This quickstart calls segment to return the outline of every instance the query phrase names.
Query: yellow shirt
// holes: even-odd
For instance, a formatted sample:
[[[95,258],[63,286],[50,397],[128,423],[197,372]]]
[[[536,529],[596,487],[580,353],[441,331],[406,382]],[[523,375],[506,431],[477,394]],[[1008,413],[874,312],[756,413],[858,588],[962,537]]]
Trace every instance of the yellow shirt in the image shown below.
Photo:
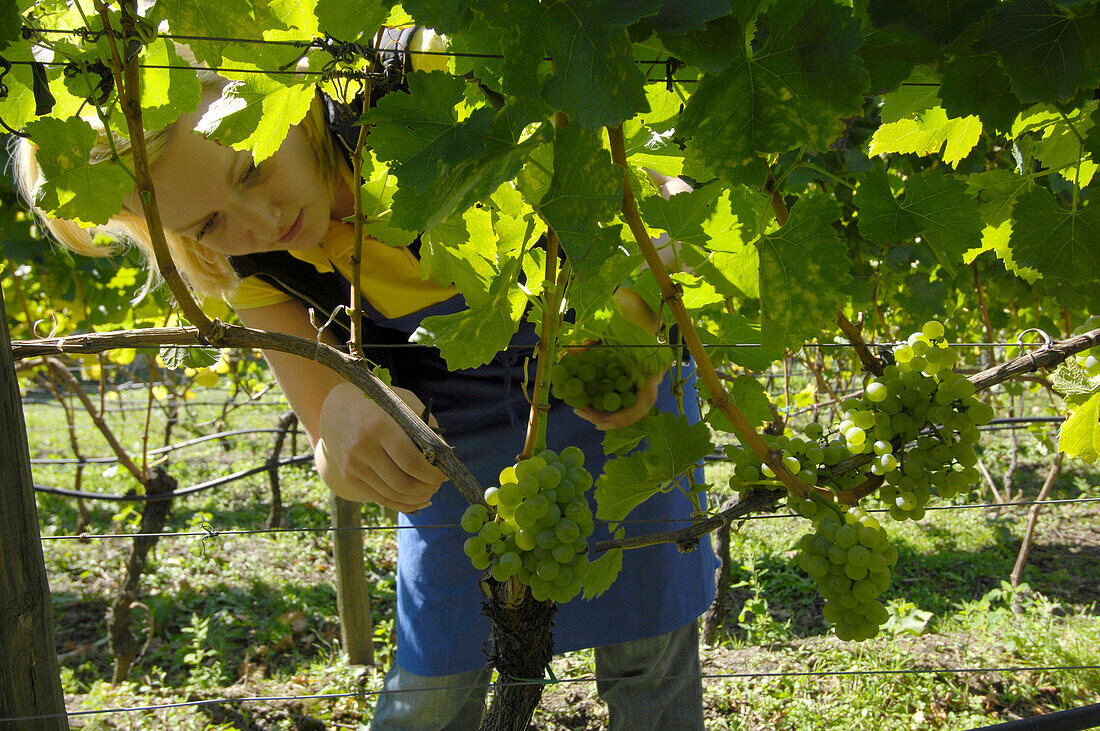
[[[448,299],[456,293],[455,287],[442,287],[421,278],[420,261],[405,247],[393,247],[364,235],[360,267],[361,291],[369,303],[387,318],[403,316]],[[317,246],[304,250],[289,250],[289,254],[323,273],[336,271],[351,282],[351,259],[354,247],[354,226],[334,219],[326,234]],[[254,276],[244,278],[234,293],[227,298],[234,310],[256,308],[280,303],[293,298]]]

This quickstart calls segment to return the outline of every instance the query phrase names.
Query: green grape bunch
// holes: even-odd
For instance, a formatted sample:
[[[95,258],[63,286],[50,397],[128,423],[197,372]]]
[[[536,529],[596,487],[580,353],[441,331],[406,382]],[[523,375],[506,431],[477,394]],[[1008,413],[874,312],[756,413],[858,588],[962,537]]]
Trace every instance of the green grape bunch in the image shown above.
[[[594,530],[594,519],[585,493],[594,482],[584,465],[584,454],[578,447],[570,446],[558,453],[546,450],[501,471],[499,487],[489,487],[485,492],[485,502],[496,511],[494,517],[484,505],[469,505],[461,519],[462,528],[473,535],[464,542],[464,550],[476,569],[489,571],[494,579],[503,583],[514,576],[529,587],[535,600],[565,603],[579,595],[588,570],[588,538]]]
[[[889,587],[891,580],[891,568],[898,560],[897,550],[890,544],[887,534],[876,519],[856,505],[843,512],[831,507],[824,507],[820,518],[814,522],[815,531],[801,537],[797,544],[797,562],[815,581],[825,601],[823,616],[841,640],[860,641],[874,638],[888,618],[888,613],[879,598]]]
[[[550,378],[553,395],[575,409],[594,408],[600,411],[612,413],[633,407],[637,400],[637,390],[646,376],[614,348],[603,347],[567,351],[551,369]]]
[[[989,422],[994,415],[993,408],[977,399],[973,382],[951,370],[959,355],[946,339],[943,325],[933,319],[893,349],[895,364],[886,366],[882,376],[868,383],[861,398],[845,401],[844,421],[838,426],[853,454],[873,453],[869,471],[884,478],[879,494],[893,519],[921,519],[933,491],[944,499],[964,492],[979,479],[975,447],[979,438],[979,427]]]

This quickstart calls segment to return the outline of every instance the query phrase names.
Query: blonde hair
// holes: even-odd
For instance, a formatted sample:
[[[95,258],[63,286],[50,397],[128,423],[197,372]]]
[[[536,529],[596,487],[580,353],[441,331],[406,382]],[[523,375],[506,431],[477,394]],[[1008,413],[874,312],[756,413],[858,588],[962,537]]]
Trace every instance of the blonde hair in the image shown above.
[[[37,148],[28,139],[19,139],[13,157],[16,181],[25,200],[54,239],[76,253],[91,256],[107,256],[117,253],[121,246],[134,245],[145,255],[152,283],[158,278],[149,230],[143,214],[124,209],[103,226],[86,228],[73,221],[50,217],[34,206],[35,192],[42,183],[42,174],[36,158]],[[235,290],[240,281],[227,257],[194,239],[164,231],[166,243],[173,262],[188,285],[203,296],[223,296]],[[306,115],[298,125],[316,156],[321,174],[331,194],[335,188],[339,166],[339,155],[327,126],[321,101],[316,96]],[[116,136],[109,140],[105,131],[96,124],[97,120],[89,120],[97,129],[99,137],[90,157],[92,164],[108,164],[112,157],[111,142],[120,156],[131,160],[132,152],[129,140]],[[162,129],[145,133],[149,165],[154,165],[163,155],[177,130],[178,123],[173,123]],[[199,70],[204,90],[217,84],[224,84],[225,80],[209,71]],[[104,236],[113,243],[102,245]]]

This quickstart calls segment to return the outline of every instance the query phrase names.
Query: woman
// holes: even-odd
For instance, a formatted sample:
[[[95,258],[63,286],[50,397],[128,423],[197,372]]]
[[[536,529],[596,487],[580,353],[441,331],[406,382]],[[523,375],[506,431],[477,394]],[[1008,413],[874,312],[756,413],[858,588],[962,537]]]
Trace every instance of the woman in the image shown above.
[[[225,81],[206,77],[200,108],[163,132],[151,135],[152,175],[170,249],[185,279],[199,292],[226,296],[245,325],[310,338],[318,337],[309,310],[319,298],[342,303],[350,277],[351,226],[341,221],[353,215],[351,174],[336,142],[336,107],[320,99],[273,156],[255,166],[249,154],[220,146],[202,135],[222,115]],[[480,612],[479,575],[463,554],[461,529],[426,527],[456,524],[466,504],[394,421],[357,389],[314,362],[274,351],[264,355],[313,444],[318,472],[336,493],[350,500],[377,502],[402,511],[401,524],[420,529],[399,531],[397,653],[374,715],[374,728],[475,728],[479,723],[489,678],[482,649],[489,625]],[[706,542],[700,551],[680,556],[671,545],[627,552],[622,573],[610,591],[595,601],[573,600],[556,616],[555,651],[595,647],[599,694],[610,704],[613,728],[702,728],[702,714],[695,620],[713,597],[713,556]],[[427,403],[449,443],[482,484],[489,485],[522,448],[526,423],[525,366],[536,336],[525,323],[508,348],[483,367],[449,373],[434,350],[402,348],[391,364],[398,394],[419,414]],[[363,308],[370,321],[369,342],[405,342],[424,317],[461,310],[464,304],[454,290],[421,280],[416,251],[365,239],[363,254]],[[628,424],[646,414],[655,401],[664,411],[676,408],[668,391],[652,379],[634,408],[613,415],[588,411],[581,416],[555,401],[547,429],[550,449],[577,444],[586,452],[588,469],[598,475],[603,463],[600,429]],[[632,513],[645,533],[674,527],[692,511],[687,499],[676,490],[656,496]],[[148,236],[135,194],[108,228],[148,249]],[[76,251],[99,254],[88,232],[65,221],[48,221],[54,235]],[[27,193],[40,182],[29,144],[21,156],[20,176]],[[608,535],[598,526],[593,541]],[[334,346],[342,339],[323,333]]]

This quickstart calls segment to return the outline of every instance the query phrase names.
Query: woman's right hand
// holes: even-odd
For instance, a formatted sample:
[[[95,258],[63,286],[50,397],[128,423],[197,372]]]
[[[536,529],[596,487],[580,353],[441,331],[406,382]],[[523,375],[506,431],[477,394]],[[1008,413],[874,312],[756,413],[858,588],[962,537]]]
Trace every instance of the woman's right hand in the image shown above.
[[[427,461],[411,439],[387,413],[352,384],[342,381],[330,390],[321,408],[317,439],[314,447],[316,466],[321,477],[337,495],[355,502],[375,502],[402,512],[413,512],[428,506],[430,499],[447,477]],[[425,408],[417,396],[408,390],[395,388],[394,392],[404,400],[414,413],[422,413]]]

